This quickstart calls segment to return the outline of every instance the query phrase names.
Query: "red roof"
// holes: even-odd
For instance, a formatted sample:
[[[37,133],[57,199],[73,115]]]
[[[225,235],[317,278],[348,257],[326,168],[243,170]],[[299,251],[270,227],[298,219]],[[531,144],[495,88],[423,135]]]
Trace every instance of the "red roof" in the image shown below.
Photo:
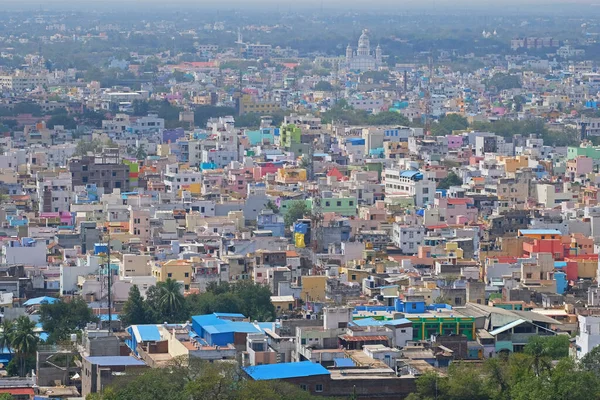
[[[473,202],[474,201],[470,198],[448,198],[447,203],[456,205],[459,204],[469,204]]]
[[[450,226],[447,224],[439,224],[441,225],[436,225],[426,226],[426,229],[442,229],[447,228]]]
[[[343,174],[336,168],[334,166],[327,174],[327,176],[333,176],[339,179],[340,181],[343,177]]]

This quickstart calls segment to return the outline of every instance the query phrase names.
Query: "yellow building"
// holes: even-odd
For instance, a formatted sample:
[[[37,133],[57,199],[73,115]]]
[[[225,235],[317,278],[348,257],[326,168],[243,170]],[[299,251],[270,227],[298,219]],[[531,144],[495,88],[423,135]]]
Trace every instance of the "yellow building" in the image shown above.
[[[293,296],[289,295],[290,296],[271,296],[271,302],[274,306],[277,314],[279,315],[291,311],[295,308],[295,300]]]
[[[275,180],[277,183],[288,184],[293,184],[301,182],[305,182],[307,179],[307,173],[305,169],[299,168],[281,168],[277,170],[277,174]]]
[[[280,110],[281,110],[281,105],[277,102],[270,102],[262,101],[258,102],[253,100],[252,96],[245,94],[240,99],[240,104],[239,111],[240,115],[248,114],[253,113],[263,115],[268,115]]]
[[[158,263],[153,266],[152,271],[153,276],[155,276],[158,282],[164,282],[168,279],[172,279],[183,283],[184,287],[184,290],[189,290],[192,279],[193,271],[193,267],[191,262],[186,260],[169,260],[169,261]]]
[[[345,268],[347,269],[342,269],[342,272],[347,274],[347,280],[349,283],[351,282],[360,284],[362,287],[362,284],[363,280],[368,278],[373,273],[371,272],[366,270],[350,268]]]
[[[520,155],[515,157],[508,157],[498,156],[496,160],[505,165],[505,171],[508,173],[514,173],[519,169],[528,167],[529,163],[529,157],[524,155]]]
[[[324,301],[326,297],[325,297],[327,277],[325,276],[302,276],[302,284],[301,299],[306,302],[307,301]]]

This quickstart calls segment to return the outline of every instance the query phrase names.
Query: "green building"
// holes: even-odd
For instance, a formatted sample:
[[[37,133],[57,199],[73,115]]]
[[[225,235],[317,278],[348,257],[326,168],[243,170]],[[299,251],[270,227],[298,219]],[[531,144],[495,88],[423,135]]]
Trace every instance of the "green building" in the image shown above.
[[[424,340],[429,339],[432,335],[439,334],[445,335],[454,334],[461,334],[465,336],[470,340],[474,340],[476,337],[475,318],[471,317],[445,317],[441,316],[421,317],[413,317],[407,314],[406,318],[412,322],[413,326],[413,340]]]
[[[322,198],[320,202],[321,202],[321,213],[329,212],[333,212],[342,216],[350,217],[357,215],[357,201],[356,197],[336,197],[332,198]],[[313,208],[313,200],[311,197],[307,202],[308,207],[312,210]]]
[[[567,159],[569,160],[577,158],[579,156],[585,156],[594,160],[600,160],[600,147],[584,146],[578,147],[568,147],[567,152]]]

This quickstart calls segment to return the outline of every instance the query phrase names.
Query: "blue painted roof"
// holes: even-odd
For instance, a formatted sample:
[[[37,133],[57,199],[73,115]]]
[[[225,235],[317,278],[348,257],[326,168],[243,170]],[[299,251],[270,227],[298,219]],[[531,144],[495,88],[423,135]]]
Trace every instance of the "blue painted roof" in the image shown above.
[[[140,338],[142,342],[151,341],[161,341],[161,336],[156,325],[135,325],[133,328],[139,332]]]
[[[350,358],[335,358],[333,359],[335,367],[355,367],[356,365],[352,359]]]
[[[330,373],[327,369],[320,364],[307,361],[302,362],[283,363],[263,365],[244,367],[244,371],[254,380],[268,380],[292,378],[325,375],[329,375]]]
[[[418,171],[404,171],[400,173],[400,175],[401,177],[412,178],[422,173]]]
[[[554,267],[557,268],[563,268],[567,266],[567,262],[563,261],[555,261],[554,263]]]
[[[384,325],[397,325],[412,324],[412,320],[411,322],[410,320],[405,318],[400,318],[402,319],[396,319],[392,320],[384,321]]]
[[[365,327],[370,326],[381,326],[383,325],[383,321],[379,321],[372,318],[366,318],[362,319],[358,319],[351,322],[357,326]]]
[[[101,321],[108,321],[109,319],[109,315],[107,314],[102,314],[99,316]],[[114,321],[120,321],[120,316],[117,314],[111,314],[111,320]]]
[[[146,365],[143,361],[139,360],[134,357],[130,356],[92,356],[88,357],[83,357],[91,363],[101,366],[144,366]]]
[[[209,325],[203,327],[205,331],[211,334],[226,333],[236,332],[239,333],[259,333],[262,331],[256,327],[252,323],[246,322],[235,322],[227,321],[227,323],[218,325]]]
[[[216,312],[212,315],[214,315],[217,317],[221,317],[238,318],[245,318],[245,315],[244,315],[240,313],[218,313]]]
[[[209,325],[213,325],[226,324],[227,322],[228,321],[218,318],[216,315],[212,314],[208,314],[204,315],[193,316],[192,321],[203,327]]]
[[[561,231],[554,229],[520,229],[519,231],[523,234],[529,234],[538,235],[542,234],[547,235],[561,235]]]
[[[45,332],[41,332],[38,336],[40,340],[40,341],[45,342],[48,340],[49,336],[49,334]]]
[[[54,303],[60,300],[52,297],[44,296],[43,297],[39,297],[27,300],[23,305],[26,306],[39,305],[45,303],[53,304]]]

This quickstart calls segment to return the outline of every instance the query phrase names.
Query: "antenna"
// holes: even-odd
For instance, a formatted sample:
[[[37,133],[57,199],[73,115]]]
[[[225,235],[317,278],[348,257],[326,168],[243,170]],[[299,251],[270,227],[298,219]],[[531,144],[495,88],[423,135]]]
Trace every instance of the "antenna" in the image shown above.
[[[425,93],[425,121],[424,128],[426,137],[431,135],[432,104],[431,103],[431,83],[433,75],[433,52],[434,51],[430,50],[430,55],[428,58],[428,64],[429,76]]]

